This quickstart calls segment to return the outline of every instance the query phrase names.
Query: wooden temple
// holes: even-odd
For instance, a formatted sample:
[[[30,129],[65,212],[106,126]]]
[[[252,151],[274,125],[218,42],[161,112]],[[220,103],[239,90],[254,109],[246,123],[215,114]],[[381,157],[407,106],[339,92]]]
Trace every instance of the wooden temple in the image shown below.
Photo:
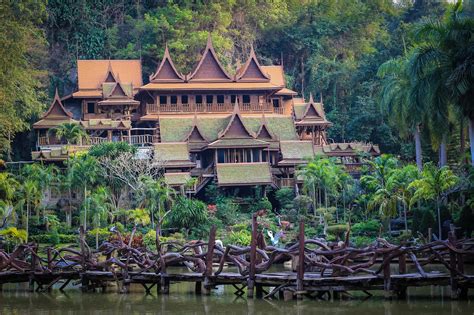
[[[356,171],[361,164],[361,155],[375,156],[380,153],[376,145],[361,143],[332,143],[325,132],[332,126],[326,118],[322,100],[316,102],[311,95],[308,102],[286,87],[283,66],[261,66],[252,46],[246,62],[232,74],[228,73],[220,62],[209,37],[200,61],[190,74],[181,74],[172,61],[168,46],[155,73],[149,76],[149,83],[143,84],[140,60],[78,60],[78,82],[77,91],[60,99],[57,93],[47,112],[33,125],[37,135],[37,149],[32,154],[34,160],[61,161],[77,150],[86,150],[89,146],[105,142],[124,141],[137,146],[163,162],[166,182],[175,187],[186,187],[188,192],[197,193],[211,181],[222,187],[266,186],[281,187],[296,187],[299,182],[295,175],[297,167],[306,163],[307,159],[319,154],[335,157],[351,171]],[[54,127],[66,122],[78,124],[84,128],[89,137],[73,145],[66,145],[66,140],[55,136]],[[194,178],[193,185],[189,187],[188,182]]]

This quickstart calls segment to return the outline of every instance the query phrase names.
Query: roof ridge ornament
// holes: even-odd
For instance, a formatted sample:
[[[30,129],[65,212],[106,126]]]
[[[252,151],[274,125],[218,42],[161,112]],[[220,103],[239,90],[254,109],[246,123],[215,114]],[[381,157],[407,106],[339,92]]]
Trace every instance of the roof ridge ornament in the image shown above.
[[[236,100],[234,104],[234,107],[232,115],[225,129],[220,132],[219,131],[218,138],[223,138],[229,131],[236,120],[237,119],[239,120],[241,125],[243,128],[243,132],[248,136],[252,138],[256,138],[256,135],[248,129],[244,123],[242,118],[240,114],[240,110],[237,99]],[[242,135],[241,134],[242,137],[235,137],[237,138],[241,138],[244,136]]]
[[[157,81],[185,81],[185,76],[178,71],[175,66],[172,60],[171,56],[169,52],[168,44],[166,42],[165,47],[165,49],[162,60],[158,67],[157,68],[156,72],[151,74],[149,78],[150,82]],[[168,75],[175,76],[174,78],[158,78],[158,74],[159,76],[162,71],[167,71],[163,69],[166,65],[167,62],[173,73],[168,73]]]
[[[254,44],[251,44],[249,57],[248,58],[244,65],[239,70],[236,76],[235,80],[238,81],[242,80],[243,81],[270,81],[270,78],[268,74],[267,74],[262,70],[257,58],[255,52],[253,45]],[[248,78],[244,78],[247,73],[252,62],[253,62],[256,67],[260,77]]]
[[[111,60],[109,58],[108,63],[108,65],[106,74],[103,81],[102,80],[102,84],[106,82],[110,82],[108,83],[114,82],[116,83],[120,81],[120,80],[117,73],[117,77],[113,71]]]
[[[55,91],[55,95],[53,100],[49,108],[46,113],[43,114],[42,118],[44,118],[51,114],[51,113],[55,106],[59,106],[60,111],[66,116],[70,118],[74,118],[73,117],[72,113],[67,110],[66,109],[63,105],[59,96],[58,88],[56,87]]]
[[[226,72],[224,68],[220,62],[216,53],[214,49],[212,40],[211,33],[208,33],[207,43],[205,49],[197,66],[194,71],[190,74],[186,76],[187,81],[197,80],[204,81],[233,81],[233,78]],[[208,58],[213,58],[214,62],[217,67],[217,71],[220,71],[220,75],[224,77],[220,78],[211,78],[213,77],[205,78],[207,77],[196,78],[196,75],[199,75],[200,70],[204,65],[204,61]],[[204,74],[205,76],[209,74]]]

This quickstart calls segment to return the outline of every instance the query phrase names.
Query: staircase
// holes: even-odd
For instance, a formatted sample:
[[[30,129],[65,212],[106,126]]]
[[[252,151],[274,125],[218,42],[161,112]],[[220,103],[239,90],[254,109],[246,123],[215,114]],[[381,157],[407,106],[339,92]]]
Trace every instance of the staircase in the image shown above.
[[[207,166],[197,178],[197,180],[193,188],[190,189],[186,192],[189,193],[196,194],[200,191],[215,177],[214,164],[215,163],[212,163],[208,166]]]

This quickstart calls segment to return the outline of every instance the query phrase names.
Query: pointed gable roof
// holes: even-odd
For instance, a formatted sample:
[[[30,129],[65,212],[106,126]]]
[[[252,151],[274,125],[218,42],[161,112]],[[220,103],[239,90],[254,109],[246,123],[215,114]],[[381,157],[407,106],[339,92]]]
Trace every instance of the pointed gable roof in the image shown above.
[[[316,105],[314,102],[312,94],[310,92],[310,98],[305,111],[303,115],[302,119],[309,118],[317,118],[324,119],[324,115],[321,114],[316,107]]]
[[[119,81],[118,78],[119,77],[116,77],[113,71],[111,62],[109,59],[108,65],[107,72],[104,78],[103,82],[111,83],[115,83]]]
[[[272,132],[271,133],[268,127],[266,118],[263,112],[262,117],[262,122],[260,127],[258,131],[257,130],[256,138],[258,139],[271,140],[275,140],[275,137]]]
[[[58,90],[56,89],[54,98],[48,110],[42,117],[44,119],[72,119],[73,117],[72,113],[66,110],[62,103],[58,93]]]
[[[166,45],[164,55],[162,60],[155,73],[150,76],[150,82],[184,82],[184,76],[178,72],[172,60],[169,52],[168,45]]]
[[[243,122],[242,118],[240,114],[240,110],[237,101],[235,103],[233,112],[229,122],[224,130],[219,133],[218,138],[255,138],[254,134],[248,129]]]
[[[209,142],[207,138],[203,135],[199,128],[198,123],[197,116],[195,112],[193,120],[193,124],[191,128],[189,133],[184,138],[183,142]]]
[[[242,68],[241,68],[236,76],[236,81],[246,81],[250,82],[261,81],[269,82],[270,80],[269,76],[262,70],[256,56],[254,49],[252,44],[251,48],[250,55],[248,59]]]
[[[233,81],[229,74],[225,71],[222,65],[218,59],[217,55],[213,47],[212,42],[211,35],[209,34],[206,47],[200,61],[197,66],[193,73],[188,76],[188,81]]]

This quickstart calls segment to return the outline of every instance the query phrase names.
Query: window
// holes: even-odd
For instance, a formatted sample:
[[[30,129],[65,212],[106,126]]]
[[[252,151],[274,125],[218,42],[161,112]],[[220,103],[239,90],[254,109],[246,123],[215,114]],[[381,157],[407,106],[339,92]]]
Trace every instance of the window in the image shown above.
[[[196,95],[196,103],[200,104],[203,103],[203,99],[202,95]]]
[[[272,99],[273,108],[274,107],[280,107],[280,100],[278,99]]]
[[[218,149],[217,151],[218,159],[218,163],[224,163],[225,161],[225,154],[224,149]]]
[[[163,95],[159,97],[159,103],[162,104],[167,104],[167,96],[163,96]]]
[[[245,103],[250,103],[250,95],[243,95],[242,98],[242,102]]]
[[[172,105],[176,105],[177,103],[177,96],[174,95],[170,97],[170,102]]]
[[[94,102],[91,102],[87,103],[87,113],[91,113],[90,114],[95,112],[95,104]]]
[[[237,100],[237,95],[231,95],[231,104],[235,104],[236,100]]]
[[[252,161],[251,156],[251,150],[249,149],[244,150],[246,151],[246,161],[244,162],[250,162]]]
[[[220,104],[224,103],[224,95],[217,95],[217,103],[222,103]]]
[[[267,162],[267,157],[268,153],[267,151],[263,151],[262,154],[262,162]]]
[[[188,104],[188,95],[182,95],[181,98],[181,103],[184,104]]]
[[[212,104],[213,102],[213,95],[206,95],[206,103],[208,104]]]
[[[253,161],[254,162],[260,162],[260,154],[259,149],[252,149]]]

